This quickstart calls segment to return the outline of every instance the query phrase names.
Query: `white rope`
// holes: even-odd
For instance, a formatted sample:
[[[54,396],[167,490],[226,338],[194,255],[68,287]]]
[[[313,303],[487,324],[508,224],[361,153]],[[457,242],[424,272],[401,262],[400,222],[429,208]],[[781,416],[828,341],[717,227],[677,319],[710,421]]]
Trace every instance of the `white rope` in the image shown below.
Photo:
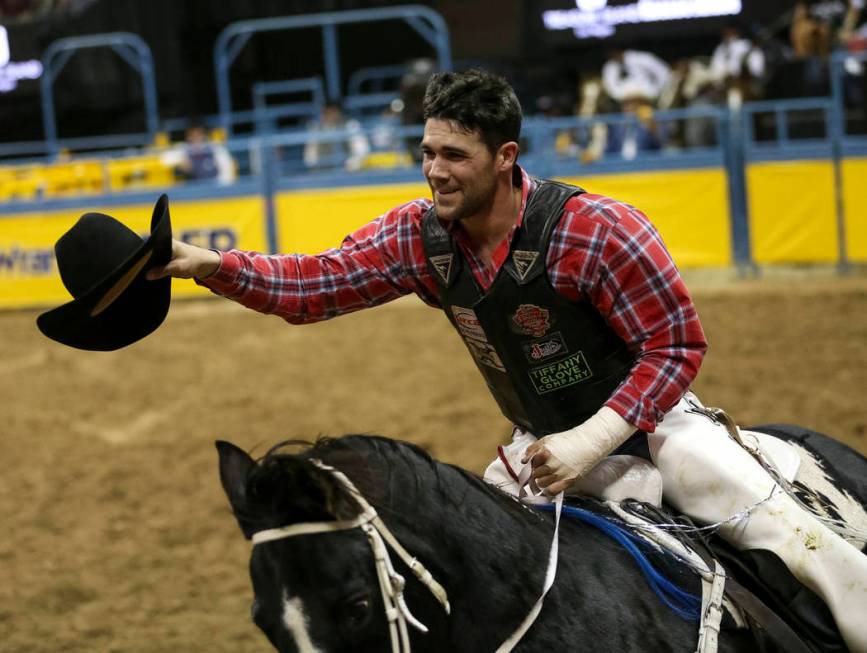
[[[548,564],[541,594],[529,612],[513,634],[496,649],[496,653],[510,653],[533,624],[541,611],[546,596],[555,581],[559,550],[559,528],[564,492],[560,492],[554,500],[555,508],[555,527],[549,554]]]
[[[760,447],[748,444],[741,436],[739,428],[730,415],[720,408],[708,407],[707,411],[711,417],[721,423],[726,429],[730,437],[754,458],[788,496],[804,510],[837,534],[867,544],[867,532],[854,527],[843,520],[834,519],[829,516],[820,514],[802,501],[789,481],[779,470],[772,460],[764,452]]]

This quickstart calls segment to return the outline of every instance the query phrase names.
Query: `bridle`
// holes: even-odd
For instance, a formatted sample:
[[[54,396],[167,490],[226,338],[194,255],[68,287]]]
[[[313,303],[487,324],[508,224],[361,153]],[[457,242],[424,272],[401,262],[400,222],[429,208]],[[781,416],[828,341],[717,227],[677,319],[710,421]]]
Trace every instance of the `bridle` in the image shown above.
[[[320,522],[306,522],[256,532],[252,537],[252,545],[303,535],[334,532],[359,528],[365,533],[372,550],[387,620],[393,653],[411,653],[407,622],[421,632],[426,633],[429,629],[412,615],[404,599],[405,578],[394,570],[386,543],[392,548],[417,578],[433,595],[443,607],[447,615],[451,611],[446,591],[420,562],[406,551],[355,486],[342,472],[315,459],[311,459],[312,463],[321,469],[331,473],[345,488],[363,510],[355,519]]]
[[[252,537],[252,545],[303,535],[334,532],[359,528],[366,534],[374,556],[376,569],[390,634],[392,653],[411,653],[407,622],[422,633],[428,633],[428,628],[413,616],[405,602],[403,595],[405,580],[393,567],[386,543],[393,549],[421,583],[428,589],[443,607],[447,615],[451,613],[446,591],[432,576],[428,570],[400,544],[376,512],[351,481],[342,472],[315,459],[311,459],[312,463],[321,469],[331,473],[350,494],[363,510],[355,519],[320,522],[306,522],[255,532]],[[538,617],[545,598],[555,579],[558,557],[558,537],[563,498],[562,491],[554,500],[555,510],[555,526],[541,595],[514,632],[496,649],[496,653],[509,653],[523,637]],[[529,463],[522,472],[519,482],[523,488],[529,483],[530,467]],[[521,500],[527,503],[534,503],[534,497],[524,496]],[[535,502],[548,501],[537,496]]]

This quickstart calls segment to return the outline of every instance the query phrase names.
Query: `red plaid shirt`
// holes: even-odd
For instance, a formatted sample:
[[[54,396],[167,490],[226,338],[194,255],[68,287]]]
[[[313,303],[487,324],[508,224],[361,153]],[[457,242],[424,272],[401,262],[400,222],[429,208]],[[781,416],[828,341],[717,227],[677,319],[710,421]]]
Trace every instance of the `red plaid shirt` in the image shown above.
[[[665,413],[679,400],[698,372],[707,345],[697,313],[679,273],[655,228],[638,209],[603,196],[587,193],[570,199],[551,238],[547,259],[548,276],[557,292],[573,301],[590,301],[613,329],[637,355],[637,362],[628,376],[606,404],[639,429],[651,432]],[[421,198],[395,208],[346,237],[340,247],[315,255],[267,255],[237,251],[224,252],[218,272],[199,282],[215,292],[263,313],[276,314],[294,324],[310,323],[380,304],[413,292],[430,306],[439,307],[439,290],[427,267],[420,232],[421,218],[432,202]],[[514,229],[493,254],[493,267],[488,269],[474,253],[459,225],[451,224],[453,234],[480,286],[488,289],[508,255]],[[521,224],[527,200],[536,187],[532,179],[521,170],[523,201],[517,224]]]

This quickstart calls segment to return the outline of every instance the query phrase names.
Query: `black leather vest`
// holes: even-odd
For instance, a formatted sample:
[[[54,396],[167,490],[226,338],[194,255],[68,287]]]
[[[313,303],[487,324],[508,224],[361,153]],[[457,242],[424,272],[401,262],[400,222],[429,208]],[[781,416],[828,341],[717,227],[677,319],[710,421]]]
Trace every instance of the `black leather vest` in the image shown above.
[[[452,237],[439,220],[433,207],[422,218],[422,237],[429,271],[439,285],[444,312],[464,341],[505,416],[515,424],[539,436],[577,426],[598,410],[626,377],[637,360],[589,301],[572,302],[557,293],[549,281],[546,268],[547,252],[552,231],[561,218],[566,201],[584,190],[556,182],[540,180],[526,207],[522,224],[515,232],[508,257],[487,292],[482,292]]]

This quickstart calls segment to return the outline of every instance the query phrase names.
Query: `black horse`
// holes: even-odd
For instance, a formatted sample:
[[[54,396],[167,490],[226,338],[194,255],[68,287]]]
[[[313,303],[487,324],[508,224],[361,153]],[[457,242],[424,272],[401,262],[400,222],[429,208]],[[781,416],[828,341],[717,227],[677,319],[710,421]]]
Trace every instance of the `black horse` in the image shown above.
[[[314,458],[346,473],[398,540],[446,588],[452,606],[450,615],[399,560],[394,565],[407,580],[406,601],[415,616],[429,628],[428,634],[412,633],[412,646],[415,651],[492,652],[516,629],[540,595],[553,531],[553,515],[524,506],[460,468],[435,461],[421,449],[408,444],[372,436],[349,436],[324,440],[294,456],[274,450],[258,462],[230,443],[218,442],[221,480],[244,535],[292,524],[354,519],[360,507],[333,475],[314,464]],[[279,652],[295,652],[390,651],[389,634],[370,546],[362,530],[354,529],[280,539],[253,547],[250,568],[254,591],[252,618]],[[558,575],[537,620],[518,645],[518,651],[592,650],[596,652],[653,651],[694,651],[697,639],[697,624],[676,614],[653,593],[631,555],[597,527],[568,519],[561,523]],[[759,651],[749,630],[723,630],[719,651]],[[685,591],[701,596],[699,577],[682,568],[675,580]]]

